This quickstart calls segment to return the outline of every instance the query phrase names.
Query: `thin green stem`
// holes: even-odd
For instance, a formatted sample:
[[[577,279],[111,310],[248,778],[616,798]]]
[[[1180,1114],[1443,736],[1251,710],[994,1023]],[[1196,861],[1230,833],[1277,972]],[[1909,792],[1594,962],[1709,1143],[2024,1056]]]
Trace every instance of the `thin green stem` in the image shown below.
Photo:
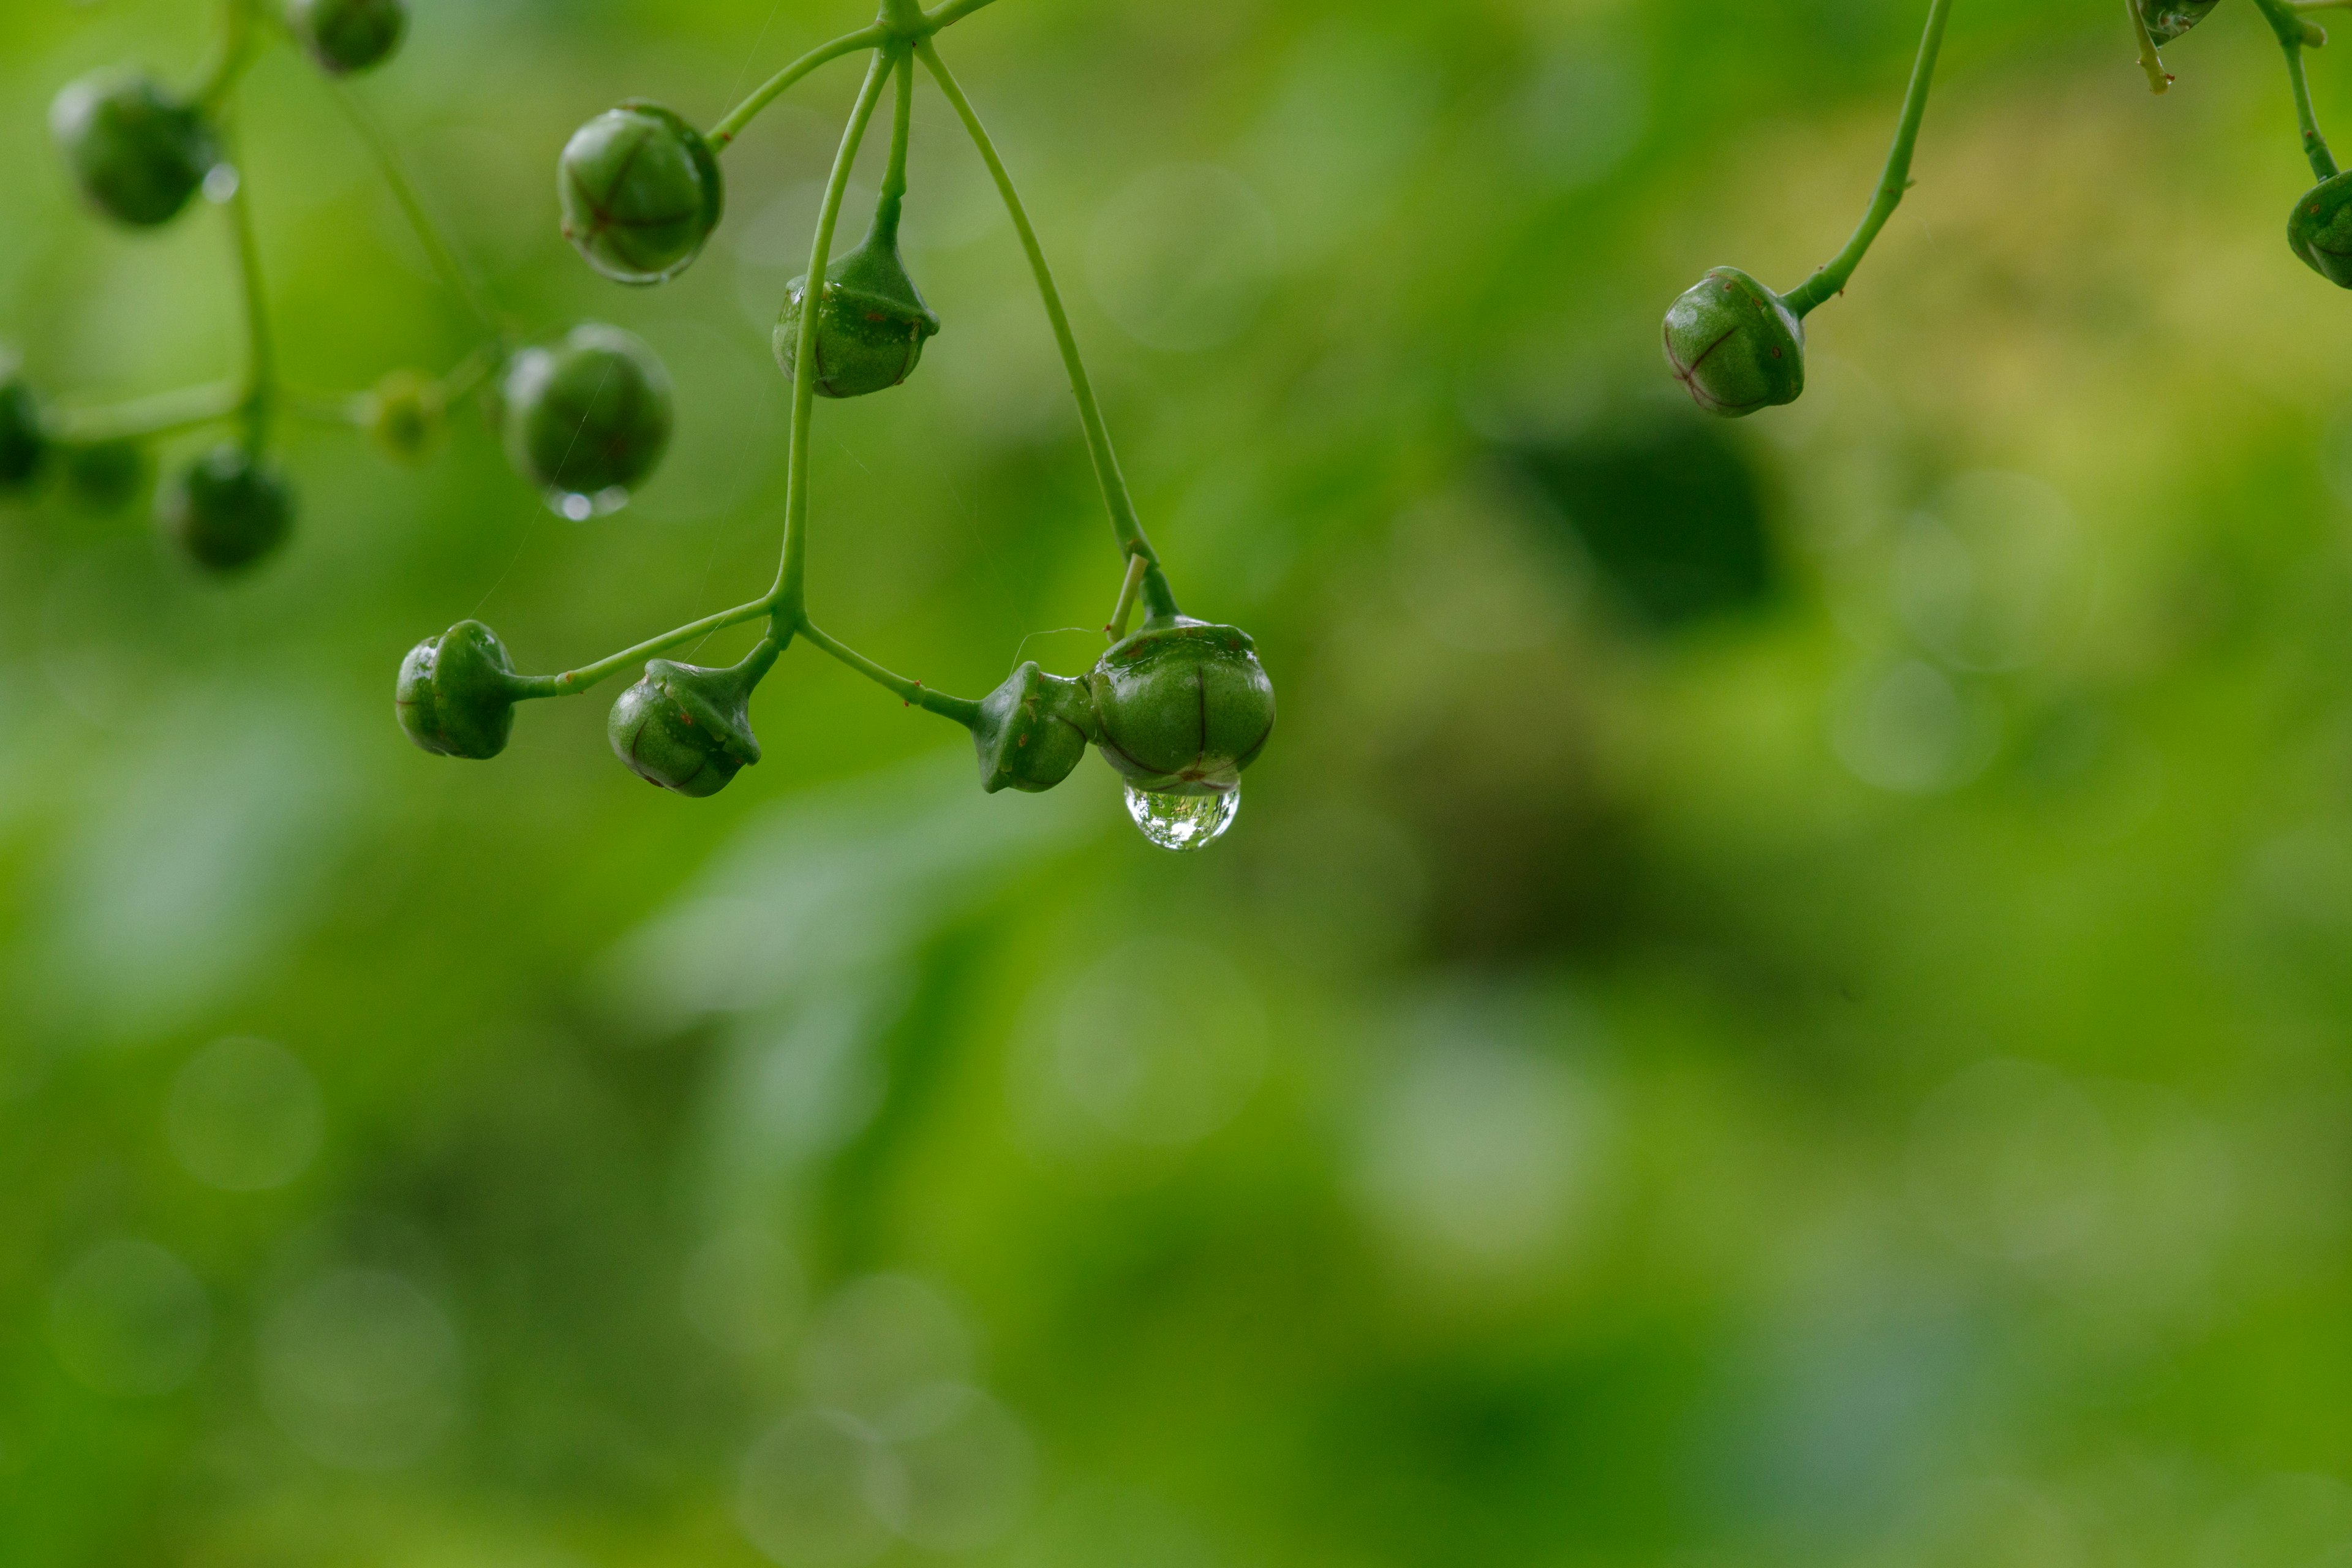
[[[487,343],[477,347],[442,377],[437,384],[437,393],[444,408],[453,406],[479,387],[493,373],[500,357],[500,343]]]
[[[771,600],[764,598],[699,619],[586,666],[557,675],[517,678],[516,693],[519,700],[562,697],[581,693],[628,667],[716,631],[769,616],[773,607]]]
[[[764,83],[714,127],[707,138],[715,151],[723,152],[751,120],[801,79],[828,62],[862,49],[877,47],[887,41],[887,31],[877,24],[830,41],[799,58]]]
[[[284,392],[282,400],[286,412],[294,417],[316,424],[365,429],[372,421],[373,399],[370,394],[341,395],[310,392],[289,388]]]
[[[236,182],[226,204],[236,243],[236,262],[242,290],[247,343],[243,411],[247,426],[247,448],[257,455],[266,444],[278,391],[278,371],[260,254],[243,165],[240,162],[235,168]]]
[[[1951,0],[1931,0],[1928,18],[1893,143],[1876,195],[1845,249],[1785,299],[1789,309],[1801,319],[1825,300],[1841,292],[1902,200],[1910,184],[1909,172],[1951,5]]]
[[[2137,62],[2146,73],[2153,94],[2161,95],[2168,89],[2173,79],[2164,67],[2157,43],[2147,25],[2140,0],[2124,0],[2136,39],[2138,52]]]
[[[1065,363],[1103,498],[1123,552],[1147,563],[1142,589],[1150,621],[1174,620],[1180,613],[1161,564],[1139,521],[1060,295],[1040,242],[1013,183],[982,122],[928,37],[915,45],[918,53],[964,124],[1000,192],[1029,260],[1050,323]],[[1949,0],[1936,0],[1940,9]]]
[[[209,110],[218,110],[251,63],[257,42],[254,0],[222,0],[219,24],[210,57],[191,95],[196,105]]]
[[[950,3],[943,5],[927,13],[924,16],[928,30],[933,33],[942,30],[992,4],[994,0],[950,0]],[[2348,4],[2352,4],[2352,0],[2344,0]]]
[[[914,68],[911,56],[900,56],[896,70],[897,91],[891,143],[886,172],[871,231],[872,239],[887,247],[896,247],[908,185],[907,164],[911,137]]]
[[[2305,17],[2286,0],[2256,0],[2283,49],[2298,119],[2304,150],[2315,176],[2324,182],[2338,174],[2337,165],[2318,125],[2302,52],[2305,48],[2325,41],[2325,34]]]
[[[1120,593],[1116,604],[1113,616],[1105,627],[1107,638],[1113,643],[1120,641],[1125,636],[1147,563],[1141,555],[1130,555]]]
[[[393,142],[348,87],[330,81],[331,95],[352,124],[427,256],[430,265],[486,331],[495,338],[507,336],[506,327],[474,273],[460,259],[426,207],[419,191],[406,171]]]
[[[817,334],[835,228],[856,153],[894,62],[889,51],[877,49],[840,145],[818,218],[803,292],[790,432],[785,527],[779,576],[771,596],[785,620],[797,622],[804,609],[811,426],[814,409]]]
[[[154,438],[217,424],[236,417],[246,405],[245,387],[234,382],[173,390],[108,406],[77,410],[58,410],[48,418],[49,435],[66,445],[88,445],[114,440]]]
[[[803,616],[798,620],[798,629],[810,642],[845,665],[898,696],[902,701],[971,728],[979,722],[982,706],[976,701],[937,692],[918,682],[897,675],[819,629]]]

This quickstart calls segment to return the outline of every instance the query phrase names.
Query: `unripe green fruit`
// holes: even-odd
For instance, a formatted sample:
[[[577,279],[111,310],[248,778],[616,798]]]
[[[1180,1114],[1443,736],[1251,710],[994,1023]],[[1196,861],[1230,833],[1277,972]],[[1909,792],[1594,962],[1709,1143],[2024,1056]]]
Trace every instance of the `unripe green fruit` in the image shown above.
[[[409,20],[408,0],[287,0],[286,17],[289,29],[320,67],[331,74],[341,75],[365,70],[383,62],[396,50],[404,37]]]
[[[1182,619],[1170,626],[1148,627],[1111,647],[1087,679],[1099,727],[1098,742],[1110,763],[1142,790],[1203,795],[1230,789],[1262,751],[1274,731],[1276,697],[1249,637],[1237,627]]]
[[[2168,42],[2181,36],[2202,21],[2213,9],[2220,0],[2136,0],[2142,18],[2153,38],[2159,43]]]
[[[882,391],[903,383],[919,363],[926,341],[940,330],[940,319],[926,305],[899,257],[894,239],[876,232],[864,244],[829,267],[817,317],[814,381],[816,392],[832,398],[850,398]],[[777,362],[787,378],[796,377],[803,304],[808,280],[805,275],[792,281],[772,340]]]
[[[590,324],[574,328],[560,344],[526,350],[513,358],[504,380],[506,442],[510,460],[520,474],[557,498],[585,497],[609,510],[655,471],[668,445],[674,425],[671,384],[658,358],[635,336],[611,326]]]
[[[290,533],[294,510],[292,496],[283,479],[241,446],[226,443],[214,447],[179,470],[159,495],[157,516],[163,531],[194,563],[211,571],[226,573],[246,568],[276,551]]]
[[[983,788],[992,794],[1008,787],[1029,793],[1042,793],[1063,783],[1083,759],[1095,726],[1091,694],[1083,681],[1050,675],[1034,661],[1024,664],[983,701],[973,734]]]
[[[115,512],[131,503],[144,490],[152,479],[152,465],[146,447],[134,439],[123,438],[63,447],[60,454],[67,489],[76,504],[91,512],[105,514]]]
[[[37,477],[48,449],[38,401],[12,355],[0,351],[0,492],[24,489]]]
[[[110,217],[135,226],[154,226],[168,222],[183,211],[219,157],[215,132],[200,108],[184,102],[151,79],[134,74],[102,72],[72,82],[58,94],[51,110],[51,132],[72,174],[87,198]]]
[[[707,797],[722,790],[744,766],[759,763],[761,752],[749,723],[748,703],[756,676],[745,677],[745,667],[709,668],[656,659],[647,662],[645,677],[616,700],[608,721],[608,739],[622,761],[646,782],[690,797]]]
[[[1664,320],[1664,354],[1674,373],[1702,409],[1728,417],[1743,416],[1763,407],[1794,402],[1804,385],[1803,323],[1769,289],[1738,268],[1717,268],[1676,300]]]
[[[2338,174],[2315,186],[2298,201],[2289,218],[2288,237],[2291,248],[2306,265],[2338,286],[2352,288],[2352,171]]]
[[[495,758],[507,745],[513,725],[516,676],[510,658],[493,630],[478,621],[467,620],[418,644],[404,658],[396,683],[395,711],[403,730],[418,747],[436,754],[478,760]]]
[[[446,407],[438,381],[414,370],[394,370],[380,379],[367,405],[371,437],[383,453],[399,462],[420,462],[437,442],[445,427]]]
[[[560,156],[558,189],[564,236],[597,272],[622,283],[646,285],[665,281],[679,274],[697,258],[724,214],[724,186],[717,156],[698,131],[666,107],[632,100],[593,119],[573,134]]]

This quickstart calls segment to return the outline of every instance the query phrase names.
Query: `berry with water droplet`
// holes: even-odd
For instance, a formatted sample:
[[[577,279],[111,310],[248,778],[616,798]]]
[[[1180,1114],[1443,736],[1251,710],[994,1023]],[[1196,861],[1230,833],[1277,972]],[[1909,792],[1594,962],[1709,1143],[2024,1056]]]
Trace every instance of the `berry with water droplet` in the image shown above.
[[[830,398],[851,398],[887,390],[904,382],[919,363],[925,342],[940,330],[940,318],[927,306],[903,263],[898,248],[895,219],[885,211],[863,244],[828,267],[816,320],[814,377],[815,391]],[[786,378],[796,376],[807,276],[793,279],[772,338],[775,357]]]
[[[672,110],[658,105],[632,100],[591,120],[571,137],[560,158],[558,188],[564,236],[598,272],[623,284],[649,285],[671,279],[693,262],[723,216],[724,187],[718,158],[702,134]]]
[[[2144,22],[2155,41],[2161,43],[2172,41],[2195,26],[2210,14],[2220,0],[2135,0]]]
[[[1181,619],[1141,630],[1106,651],[1089,677],[1102,751],[1113,766],[1145,791],[1197,794],[1227,790],[1261,752],[1274,730],[1275,694],[1248,635],[1237,627]]]
[[[419,643],[404,658],[396,682],[395,709],[400,726],[415,744],[430,753],[486,761],[504,751],[511,733],[518,679],[511,659],[495,632],[482,623],[468,619]]]
[[[576,326],[560,344],[528,349],[513,357],[501,387],[509,456],[517,470],[552,497],[591,497],[602,510],[621,503],[653,473],[667,448],[674,422],[672,385],[661,363],[640,339],[620,329],[600,324]]]
[[[1183,794],[1167,791],[1148,791],[1131,783],[1125,786],[1125,800],[1132,820],[1148,841],[1160,847],[1176,852],[1197,851],[1216,841],[1228,830],[1238,813],[1240,788],[1238,783],[1223,789],[1202,794]]]
[[[421,462],[444,433],[446,407],[439,382],[415,370],[398,369],[382,377],[366,403],[371,437],[386,456],[404,463]]]
[[[387,60],[403,42],[409,22],[409,0],[288,0],[285,16],[289,28],[318,64],[331,74],[342,75],[366,70]]]
[[[242,446],[224,442],[179,469],[158,496],[157,518],[163,533],[194,563],[215,573],[228,573],[248,567],[280,548],[290,533],[295,509],[291,493],[283,479]]]
[[[170,221],[183,211],[219,157],[214,129],[202,110],[144,75],[103,71],[67,85],[54,100],[50,117],[53,136],[84,195],[106,215],[133,226],[156,226]]]
[[[1034,660],[1024,664],[982,702],[973,734],[983,788],[992,794],[1008,787],[1029,793],[1042,793],[1062,784],[1083,759],[1094,728],[1091,696],[1084,681],[1047,674]]]
[[[13,355],[0,350],[0,491],[17,490],[29,485],[41,468],[48,448],[39,402]]]
[[[762,753],[750,725],[748,705],[752,690],[774,661],[778,650],[774,642],[764,642],[742,663],[728,668],[709,668],[656,659],[647,662],[645,676],[618,698],[608,719],[608,739],[619,758],[646,782],[690,797],[708,797],[725,788],[744,766],[758,763]]]
[[[78,506],[94,513],[110,514],[126,507],[144,491],[152,479],[152,462],[146,447],[135,439],[121,438],[66,447],[60,450],[61,465],[68,495]]]
[[[1804,382],[1803,325],[1781,298],[1742,270],[1717,267],[1679,298],[1670,309],[1664,323],[1664,354],[1673,373],[1702,409],[1727,417],[1740,417],[1767,406],[1793,403],[1802,393]]]
[[[2289,219],[2288,237],[2291,248],[2311,268],[2341,287],[2352,288],[2352,172],[2346,172],[2321,183],[2299,200]]]

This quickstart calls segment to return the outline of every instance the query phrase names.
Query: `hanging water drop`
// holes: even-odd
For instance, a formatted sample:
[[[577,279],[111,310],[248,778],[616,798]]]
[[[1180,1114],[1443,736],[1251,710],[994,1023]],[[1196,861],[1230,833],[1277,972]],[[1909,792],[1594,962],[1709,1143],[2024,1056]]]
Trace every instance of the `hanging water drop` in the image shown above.
[[[1195,851],[1205,847],[1226,833],[1238,813],[1239,784],[1213,793],[1187,794],[1145,791],[1131,784],[1126,786],[1126,800],[1132,819],[1146,838],[1155,846],[1175,852]]]

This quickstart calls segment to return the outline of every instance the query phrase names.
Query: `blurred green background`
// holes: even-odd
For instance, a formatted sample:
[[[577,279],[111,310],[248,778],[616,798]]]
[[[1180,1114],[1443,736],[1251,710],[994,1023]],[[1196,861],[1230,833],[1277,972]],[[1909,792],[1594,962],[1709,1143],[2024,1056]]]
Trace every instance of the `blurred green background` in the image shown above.
[[[730,153],[730,221],[692,273],[651,293],[604,285],[557,238],[551,167],[572,127],[627,94],[709,122],[764,72],[865,16],[844,0],[421,0],[406,53],[359,87],[502,302],[540,334],[593,317],[644,333],[677,377],[682,435],[637,506],[586,525],[551,516],[468,416],[428,468],[391,468],[350,431],[296,429],[297,542],[250,582],[199,583],[160,552],[141,511],[98,521],[48,498],[0,520],[0,1563],[265,1568],[851,1568],[863,1563],[1102,1568],[2316,1565],[2352,1554],[2352,308],[2281,243],[2305,171],[2269,31],[2240,4],[2168,51],[2179,88],[2151,99],[2113,5],[1962,0],[1907,203],[1846,298],[1815,315],[1806,400],[1734,426],[1696,416],[1658,363],[1658,317],[1706,266],[1734,262],[1786,289],[1843,242],[1874,179],[1924,7],[1882,0],[1002,0],[942,41],[998,134],[1060,268],[1143,510],[1189,609],[1255,633],[1285,715],[1226,841],[1186,858],[1144,846],[1098,762],[1048,797],[982,796],[962,737],[801,649],[754,706],[768,760],[707,804],[651,793],[607,753],[602,698],[531,706],[495,765],[426,757],[392,722],[393,671],[417,637],[479,614],[533,670],[575,665],[764,587],[778,542],[785,394],[765,347],[856,71],[828,68]],[[977,693],[1026,656],[1068,674],[1093,658],[1118,568],[1034,294],[978,163],[928,85],[919,96],[909,258],[947,328],[903,391],[817,412],[812,608],[835,632],[935,686]],[[190,72],[209,12],[193,0],[0,5],[0,330],[59,398],[104,399],[214,378],[236,354],[227,244],[216,212],[129,238],[81,213],[45,142],[54,89],[119,58]],[[277,48],[248,82],[245,158],[293,380],[328,390],[461,357],[467,332],[307,64]],[[2352,136],[2352,81],[2331,49],[2314,58],[2323,119]]]

